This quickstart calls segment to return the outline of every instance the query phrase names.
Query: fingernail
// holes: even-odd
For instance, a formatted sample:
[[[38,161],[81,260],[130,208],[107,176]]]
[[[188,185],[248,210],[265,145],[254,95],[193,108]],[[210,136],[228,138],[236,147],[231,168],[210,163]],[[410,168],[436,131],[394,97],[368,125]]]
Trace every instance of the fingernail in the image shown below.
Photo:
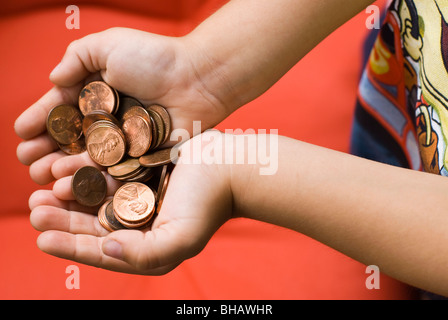
[[[102,247],[103,253],[111,257],[119,259],[122,259],[122,248],[121,244],[114,240],[110,239],[108,240],[106,240]]]

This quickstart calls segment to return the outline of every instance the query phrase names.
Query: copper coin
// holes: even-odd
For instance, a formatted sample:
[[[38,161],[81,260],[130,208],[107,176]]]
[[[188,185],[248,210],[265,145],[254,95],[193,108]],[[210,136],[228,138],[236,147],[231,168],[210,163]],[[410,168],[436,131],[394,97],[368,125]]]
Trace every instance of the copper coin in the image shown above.
[[[138,106],[133,106],[124,112],[122,119],[121,118],[122,122],[126,120],[128,118],[134,116],[140,116],[146,120],[149,121],[150,115],[146,109],[142,107]]]
[[[136,222],[132,222],[124,220],[123,220],[114,212],[116,220],[122,225],[126,228],[133,229],[140,229],[146,227],[153,216],[152,214],[149,216],[144,220]]]
[[[158,148],[162,143],[164,139],[165,135],[165,126],[162,118],[158,113],[153,110],[148,108],[147,110],[150,115],[154,120],[156,124],[157,134],[157,140],[154,146],[153,145],[153,149]]]
[[[113,210],[113,198],[108,204],[105,211],[105,217],[107,221],[109,226],[114,230],[125,229],[125,225],[124,227],[116,218],[115,214]]]
[[[142,171],[135,175],[131,177],[121,178],[119,180],[127,182],[146,182],[154,176],[154,170],[151,170],[154,168],[148,168],[142,167],[143,169]]]
[[[77,170],[72,178],[72,192],[77,202],[85,206],[95,206],[100,204],[104,199],[106,195],[107,189],[106,179],[105,178],[101,171],[94,167],[89,166],[85,166]]]
[[[153,150],[156,146],[158,139],[158,133],[157,126],[155,122],[153,117],[150,116],[150,121],[152,129],[152,141],[150,146],[150,150]]]
[[[69,155],[73,155],[81,153],[85,151],[86,151],[86,147],[85,140],[83,137],[79,138],[79,139],[72,143],[67,145],[63,145],[58,143],[59,148],[65,153]]]
[[[115,91],[108,84],[103,81],[93,81],[84,86],[79,95],[78,104],[81,111],[83,115],[87,115],[89,113],[94,110],[103,110],[109,113],[113,113],[116,109],[117,97]]]
[[[168,139],[171,132],[171,119],[169,114],[167,110],[163,107],[159,105],[152,105],[147,108],[157,113],[161,117],[164,124],[164,132],[165,134],[162,140],[162,144],[169,140]]]
[[[59,143],[65,145],[70,144],[74,142],[79,139],[82,133],[82,116],[78,109],[71,105],[62,104],[55,107],[50,111],[47,117],[47,123],[46,121],[47,130],[52,137]]]
[[[129,156],[134,157],[138,157],[146,153],[149,149],[151,143],[152,137],[152,129],[149,122],[142,117],[138,115],[134,115],[129,117],[124,120],[122,126],[122,130],[126,138],[127,146],[127,152]]]
[[[136,99],[132,97],[126,96],[120,98],[118,109],[116,113],[116,117],[120,119],[121,118],[122,118],[125,112],[132,107],[136,106],[143,107],[143,105]]]
[[[98,220],[102,227],[111,232],[114,231],[114,230],[110,224],[108,222],[106,218],[106,209],[108,205],[112,202],[112,199],[111,199],[107,201],[103,203],[103,204],[98,211]]]
[[[110,175],[114,177],[120,177],[125,176],[131,174],[140,168],[141,168],[139,161],[137,158],[130,158],[113,166],[108,167],[107,170]]]
[[[169,171],[167,171],[162,182],[161,190],[158,192],[157,201],[157,205],[156,214],[160,214],[159,213],[161,209],[166,192],[168,185],[169,180],[171,172]]]
[[[155,204],[155,199],[153,191],[149,187],[142,183],[138,182],[131,182],[123,185],[116,191],[113,200],[113,208],[117,219],[125,226],[131,225],[136,226],[141,223],[144,223],[149,220],[154,212]]]
[[[100,120],[104,120],[112,122],[117,125],[119,124],[118,120],[111,114],[103,110],[93,110],[85,116],[82,122],[82,129],[85,135],[90,126],[95,122]]]
[[[91,158],[97,163],[103,166],[111,166],[117,164],[124,156],[126,148],[126,142],[123,134],[120,129],[112,124],[104,123],[97,121],[89,129],[86,135],[86,140],[87,150]]]
[[[140,166],[138,169],[128,174],[121,176],[113,176],[113,178],[119,181],[126,182],[130,182],[134,180],[132,179],[142,174],[147,168]]]
[[[156,167],[164,165],[175,162],[177,160],[178,156],[178,149],[174,147],[170,148],[168,148],[157,150],[155,151],[142,156],[139,159],[140,164],[145,167]]]
[[[97,127],[111,128],[118,131],[118,133],[124,137],[124,135],[118,125],[108,120],[97,120],[92,125],[91,124],[87,130],[85,135],[86,137],[87,138],[91,132],[97,129],[99,128]]]
[[[134,223],[126,221],[121,220],[118,216],[115,216],[116,220],[126,228],[133,229],[141,229],[145,227],[149,224],[149,222],[151,219],[151,217],[150,217],[146,220],[136,223]]]
[[[119,93],[115,88],[111,87],[114,93],[115,99],[115,103],[113,111],[110,113],[115,114],[118,110],[119,105],[120,101],[120,97]]]
[[[109,199],[102,205],[98,212],[98,219],[101,225],[107,230],[111,232],[112,232],[116,230],[125,229],[126,227],[121,224],[116,218],[113,209],[113,199]]]
[[[164,183],[165,178],[167,174],[168,169],[168,165],[163,165],[159,181],[159,184],[157,189],[156,198],[156,202],[158,202],[159,196],[161,194],[163,185]]]

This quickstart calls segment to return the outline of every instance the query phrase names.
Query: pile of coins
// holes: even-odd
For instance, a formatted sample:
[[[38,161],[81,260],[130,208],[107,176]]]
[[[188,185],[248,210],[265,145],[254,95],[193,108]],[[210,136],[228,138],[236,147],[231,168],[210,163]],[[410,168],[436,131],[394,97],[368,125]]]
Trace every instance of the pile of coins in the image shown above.
[[[85,206],[96,206],[101,205],[98,214],[99,221],[104,228],[110,231],[126,228],[143,228],[149,225],[160,209],[177,152],[171,148],[159,149],[168,140],[171,130],[171,119],[166,109],[159,105],[151,105],[147,107],[132,97],[123,95],[103,81],[93,81],[84,86],[79,95],[78,106],[64,104],[56,106],[49,112],[47,119],[47,130],[62,151],[68,154],[76,154],[87,151],[92,160],[107,169],[108,174],[117,180],[125,183],[115,193],[113,198],[105,201],[107,185],[103,173],[94,167],[82,167],[74,175],[72,181],[72,192],[77,202]]]

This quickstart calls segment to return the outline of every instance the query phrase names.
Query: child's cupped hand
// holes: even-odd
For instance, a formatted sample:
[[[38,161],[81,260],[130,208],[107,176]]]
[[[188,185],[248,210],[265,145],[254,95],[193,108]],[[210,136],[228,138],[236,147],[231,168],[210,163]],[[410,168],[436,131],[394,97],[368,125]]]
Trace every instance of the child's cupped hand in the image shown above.
[[[77,168],[73,159],[87,157],[86,153],[73,156],[67,156],[59,150],[56,144],[46,132],[46,120],[48,112],[56,105],[64,103],[76,105],[80,90],[88,82],[95,79],[102,79],[117,90],[139,100],[146,105],[156,103],[164,106],[170,114],[173,129],[182,128],[193,134],[193,121],[201,121],[202,130],[212,127],[220,122],[232,111],[215,92],[220,92],[216,88],[216,80],[219,76],[213,77],[215,91],[208,86],[206,79],[210,79],[208,72],[216,73],[206,54],[198,51],[195,45],[181,37],[176,38],[157,35],[137,30],[121,28],[114,28],[98,33],[89,35],[70,44],[61,62],[51,73],[50,80],[56,85],[20,115],[15,124],[15,131],[24,141],[17,147],[17,156],[22,163],[30,166],[30,176],[38,184],[45,185],[57,179],[73,174]],[[95,165],[91,160],[89,165]]]
[[[143,230],[128,229],[120,230],[110,233],[101,226],[95,213],[98,208],[83,207],[75,201],[71,189],[71,177],[67,176],[56,181],[52,190],[38,190],[31,195],[29,202],[31,213],[30,220],[35,229],[42,232],[39,236],[37,242],[39,248],[49,254],[81,263],[119,272],[153,275],[166,274],[185,260],[194,256],[202,250],[212,236],[232,215],[232,195],[230,183],[230,166],[203,162],[194,165],[191,160],[201,154],[193,155],[192,152],[198,152],[210,142],[206,132],[187,141],[180,147],[181,154],[171,174],[161,210],[150,227]],[[107,180],[108,196],[112,196],[119,186],[118,182],[108,176]],[[79,167],[89,164],[88,158],[75,158],[73,165]],[[201,149],[193,148],[194,143],[201,143]],[[189,153],[185,150],[195,150]]]

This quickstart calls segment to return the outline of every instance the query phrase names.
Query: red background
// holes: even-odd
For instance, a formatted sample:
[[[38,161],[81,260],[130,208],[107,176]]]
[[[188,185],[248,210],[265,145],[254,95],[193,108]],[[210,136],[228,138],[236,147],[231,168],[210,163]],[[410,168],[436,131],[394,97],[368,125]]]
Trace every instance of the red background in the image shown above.
[[[0,93],[2,109],[0,120],[0,137],[2,154],[0,158],[1,182],[0,237],[1,258],[0,269],[0,299],[404,299],[412,297],[412,289],[382,274],[379,290],[368,290],[365,285],[367,275],[365,266],[309,238],[289,230],[258,222],[242,219],[230,221],[223,226],[199,255],[187,261],[167,275],[155,277],[120,274],[74,263],[44,254],[35,245],[37,233],[29,223],[28,197],[38,186],[29,179],[28,168],[19,163],[15,154],[17,145],[21,140],[14,135],[13,124],[18,115],[52,87],[47,75],[61,59],[68,44],[77,38],[115,26],[127,27],[173,36],[185,34],[222,4],[224,0],[114,1],[104,0],[72,2],[27,0],[23,1],[9,1],[0,7]],[[364,24],[368,16],[364,11],[335,32],[308,55],[264,95],[240,109],[217,127],[222,130],[229,128],[278,129],[280,134],[341,151],[347,151],[361,59],[361,44],[368,31]],[[65,7],[74,3],[80,8],[80,30],[67,30]],[[80,290],[68,290],[65,285],[67,267],[74,264],[80,267]]]

